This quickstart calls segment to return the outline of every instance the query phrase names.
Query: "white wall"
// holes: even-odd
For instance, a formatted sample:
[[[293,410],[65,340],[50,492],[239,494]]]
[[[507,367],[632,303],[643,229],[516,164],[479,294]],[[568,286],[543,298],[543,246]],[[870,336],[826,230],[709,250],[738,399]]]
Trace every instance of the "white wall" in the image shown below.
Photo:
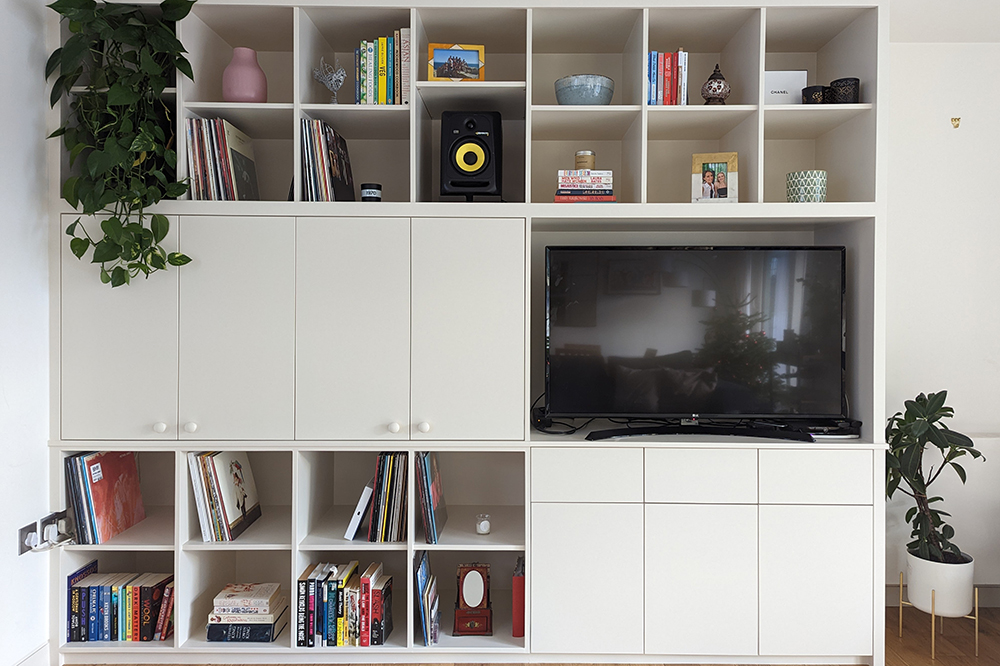
[[[19,600],[16,611],[3,613],[0,634],[4,663],[16,663],[34,653],[48,638],[48,554],[27,554],[18,558],[15,542],[18,528],[48,513],[48,315],[48,284],[45,149],[45,113],[47,96],[42,78],[47,55],[44,50],[44,3],[37,0],[3,0],[0,24],[0,59],[4,68],[4,88],[0,101],[0,205],[3,211],[0,268],[0,450],[4,456],[0,471],[0,506],[0,599]]]
[[[948,401],[957,414],[949,425],[972,436],[989,460],[966,464],[968,483],[963,488],[956,476],[945,473],[931,489],[945,498],[945,511],[952,512],[957,544],[976,558],[976,584],[1000,586],[1000,410],[996,407],[1000,392],[1000,216],[997,153],[1000,148],[1000,90],[992,83],[1000,79],[1000,43],[891,43],[890,48],[889,179],[888,224],[886,413],[901,411],[903,401],[920,393],[948,389]],[[901,494],[887,506],[886,581],[897,582],[910,529],[902,522],[908,505]],[[983,598],[1000,605],[999,588]],[[1000,36],[1000,26],[992,22],[993,40]],[[952,117],[962,118],[959,129],[952,128]],[[977,25],[977,19],[965,19],[969,26]]]

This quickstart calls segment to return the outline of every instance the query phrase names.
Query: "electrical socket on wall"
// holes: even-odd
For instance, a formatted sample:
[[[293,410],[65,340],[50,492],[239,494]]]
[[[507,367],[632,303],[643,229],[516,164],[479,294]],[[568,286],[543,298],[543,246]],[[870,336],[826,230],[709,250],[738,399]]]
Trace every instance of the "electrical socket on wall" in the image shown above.
[[[18,534],[18,554],[21,555],[32,550],[32,546],[28,540],[30,535],[33,533],[37,533],[37,523],[32,522],[19,529]]]

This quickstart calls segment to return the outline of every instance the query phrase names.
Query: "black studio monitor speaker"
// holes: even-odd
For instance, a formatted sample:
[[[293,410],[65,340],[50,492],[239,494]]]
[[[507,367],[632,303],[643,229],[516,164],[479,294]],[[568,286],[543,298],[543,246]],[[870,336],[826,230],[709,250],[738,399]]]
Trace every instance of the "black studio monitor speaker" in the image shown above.
[[[501,116],[499,112],[465,112],[443,111],[441,119],[441,195],[464,195],[470,202],[474,195],[502,195],[502,135]]]

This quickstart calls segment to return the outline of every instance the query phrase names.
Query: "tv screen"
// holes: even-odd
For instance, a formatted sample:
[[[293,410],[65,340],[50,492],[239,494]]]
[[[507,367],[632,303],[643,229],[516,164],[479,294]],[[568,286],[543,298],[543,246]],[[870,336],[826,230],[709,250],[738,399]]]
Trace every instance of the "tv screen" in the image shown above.
[[[550,416],[571,417],[700,418],[844,418],[844,247],[546,247],[546,411]]]

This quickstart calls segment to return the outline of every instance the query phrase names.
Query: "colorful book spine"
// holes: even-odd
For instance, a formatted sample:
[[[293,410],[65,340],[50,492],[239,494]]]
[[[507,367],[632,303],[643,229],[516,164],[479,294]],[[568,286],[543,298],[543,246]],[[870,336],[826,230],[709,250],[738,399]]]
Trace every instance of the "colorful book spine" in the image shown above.
[[[386,104],[387,67],[386,57],[387,59],[387,39],[384,37],[378,37],[378,52],[377,61],[378,67],[377,72],[378,82],[377,99],[376,103],[382,105]]]
[[[663,90],[663,99],[662,103],[665,105],[671,105],[675,104],[674,84],[675,78],[674,74],[675,60],[673,53],[665,53],[661,66],[664,79]]]
[[[665,71],[665,64],[668,54],[660,52],[657,57],[657,98],[654,104],[663,105],[667,103],[665,100],[665,86],[666,82]]]
[[[562,188],[556,190],[556,195],[559,196],[587,195],[592,196],[605,196],[614,195],[613,189],[597,189],[575,188]]]
[[[616,200],[615,196],[599,195],[569,195],[565,196],[561,195],[554,196],[554,203],[570,203],[593,202],[615,202]]]
[[[401,30],[394,30],[394,55],[393,59],[394,65],[394,104],[398,105],[402,104],[401,93],[401,80],[402,76],[401,69]]]
[[[377,55],[375,40],[366,42],[367,56],[366,78],[367,100],[367,104],[372,105],[376,103],[377,89],[376,81],[377,77],[376,61]]]
[[[613,170],[593,170],[585,169],[583,170],[557,170],[557,176],[562,177],[582,177],[586,176],[595,177],[613,177]]]
[[[382,621],[383,617],[382,608],[382,590],[373,586],[370,593],[371,599],[370,598],[371,607],[369,625],[370,623],[370,632],[369,645],[374,646],[383,645],[382,628]]]
[[[401,79],[401,104],[409,104],[410,100],[411,55],[410,40],[411,33],[409,28],[400,28],[400,35],[401,42],[400,47],[400,57],[402,74]]]
[[[359,69],[359,84],[358,82],[360,104],[369,104],[369,98],[367,83],[368,79],[368,42],[365,40],[361,40],[359,51],[360,56]]]
[[[354,68],[355,82],[355,104],[362,104],[361,93],[361,71],[360,67],[361,55],[361,49],[356,47],[354,51],[355,55],[355,64]]]
[[[684,105],[688,105],[688,61],[689,55],[687,51],[680,50],[678,53],[680,61],[680,91],[678,104]]]
[[[297,582],[296,597],[296,645],[299,647],[307,647],[306,631],[308,581],[304,578],[300,577]]]
[[[395,76],[394,57],[395,50],[394,37],[390,36],[386,38],[386,104],[391,105],[395,103],[394,98],[395,83],[394,76]]]
[[[647,79],[648,85],[647,104],[652,106],[655,95],[656,85],[656,76],[654,63],[655,51],[650,51],[647,56]]]

